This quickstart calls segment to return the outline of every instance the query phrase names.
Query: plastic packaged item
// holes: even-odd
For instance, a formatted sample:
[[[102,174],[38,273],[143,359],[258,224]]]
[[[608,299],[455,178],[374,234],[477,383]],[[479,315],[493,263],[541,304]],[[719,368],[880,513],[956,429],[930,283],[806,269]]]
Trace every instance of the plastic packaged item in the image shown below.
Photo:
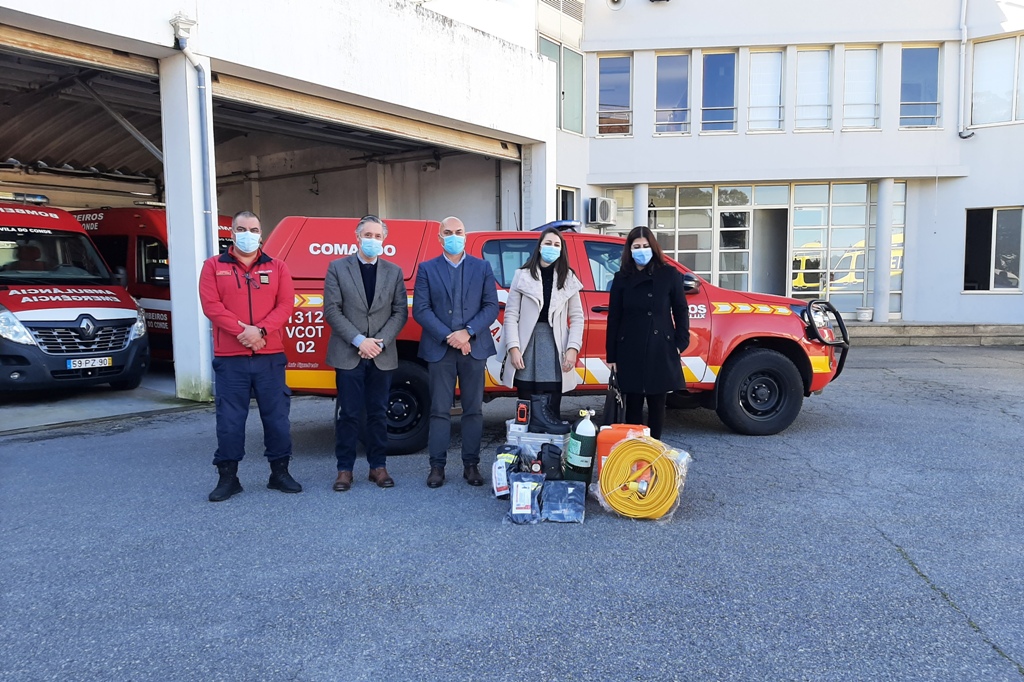
[[[532,525],[538,523],[541,519],[541,509],[539,496],[544,480],[543,474],[525,473],[510,473],[510,508],[505,518],[506,521],[519,525]]]
[[[541,491],[541,518],[545,521],[568,523],[583,523],[585,512],[586,485],[578,481],[558,480],[547,480],[544,484]]]
[[[558,446],[546,442],[541,448],[540,456],[543,464],[543,471],[547,481],[563,480],[562,451]]]
[[[644,425],[624,424],[611,424],[613,425],[602,426],[597,436],[597,474],[600,478],[601,471],[611,449],[615,445],[626,438],[633,437],[650,436],[650,428]]]
[[[650,437],[633,437],[622,440],[612,447],[598,480],[590,489],[605,509],[630,518],[669,521],[678,507],[685,480],[692,458],[684,451],[677,451]]]
[[[509,495],[509,488],[508,475],[515,462],[519,455],[520,449],[517,445],[505,444],[498,449],[495,456],[495,460],[492,466],[492,485],[495,496],[499,499],[508,499]]]
[[[596,451],[596,442],[597,430],[590,418],[595,414],[593,410],[580,410],[581,420],[575,424],[570,434],[569,442],[565,451],[564,476],[565,480],[574,480],[589,484],[591,479]]]

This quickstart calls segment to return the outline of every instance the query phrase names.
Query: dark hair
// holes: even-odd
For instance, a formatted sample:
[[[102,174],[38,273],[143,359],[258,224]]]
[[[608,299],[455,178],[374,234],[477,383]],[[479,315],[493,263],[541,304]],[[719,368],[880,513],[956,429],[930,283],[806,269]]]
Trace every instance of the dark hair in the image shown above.
[[[566,243],[564,238],[556,228],[548,228],[541,233],[530,257],[520,269],[529,270],[534,279],[539,280],[541,263],[540,252],[541,245],[547,235],[552,234],[557,236],[561,244],[560,255],[550,267],[554,267],[558,277],[557,284],[558,289],[564,288],[568,273],[573,271],[568,262]]]
[[[232,227],[236,224],[237,220],[241,218],[254,218],[259,221],[259,217],[251,211],[243,210],[235,214],[232,219]]]
[[[637,226],[628,233],[621,258],[619,271],[628,276],[639,271],[630,253],[633,242],[642,237],[647,239],[652,250],[652,259],[648,265],[652,270],[660,267],[665,264],[664,254],[653,232],[646,226]]]

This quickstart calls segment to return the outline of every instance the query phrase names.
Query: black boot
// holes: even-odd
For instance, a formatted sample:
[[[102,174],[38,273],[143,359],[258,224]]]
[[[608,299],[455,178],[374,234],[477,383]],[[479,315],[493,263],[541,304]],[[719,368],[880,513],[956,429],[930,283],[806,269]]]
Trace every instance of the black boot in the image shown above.
[[[219,480],[217,485],[214,490],[210,492],[208,499],[213,502],[225,501],[235,494],[244,491],[237,477],[238,461],[226,461],[216,464],[219,475]]]
[[[288,470],[288,463],[291,457],[282,457],[270,461],[271,473],[267,486],[270,489],[275,489],[287,493],[298,493],[302,491],[302,487],[290,474]]]
[[[547,394],[531,395],[530,419],[528,431],[534,433],[543,433],[557,435],[569,434],[571,428],[570,423],[559,419],[551,413],[549,403],[551,396]]]

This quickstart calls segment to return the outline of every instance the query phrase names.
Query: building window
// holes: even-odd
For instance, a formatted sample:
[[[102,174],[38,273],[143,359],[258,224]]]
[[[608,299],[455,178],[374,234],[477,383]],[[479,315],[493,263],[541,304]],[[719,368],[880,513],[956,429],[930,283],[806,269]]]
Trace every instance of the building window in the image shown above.
[[[576,220],[576,204],[577,190],[573,188],[557,187],[557,194],[558,201],[557,210],[557,220]]]
[[[877,94],[878,49],[857,49],[845,50],[845,70],[843,124],[843,128],[877,128],[879,124],[879,106]]]
[[[939,47],[915,47],[902,49],[900,127],[935,127],[939,125],[939,95],[938,84],[939,62]]]
[[[690,112],[688,104],[689,66],[689,55],[658,55],[657,60],[657,80],[655,134],[690,133]]]
[[[831,127],[830,70],[830,50],[802,50],[797,53],[797,99],[795,117],[795,128],[800,129],[827,129]]]
[[[975,209],[967,211],[965,252],[964,291],[983,290],[1020,290],[1020,268],[1022,245],[1022,210],[1018,207],[999,209]]]
[[[628,135],[632,133],[631,88],[631,57],[627,56],[599,57],[599,75],[598,120],[597,131],[598,135]]]
[[[750,57],[750,98],[748,114],[748,130],[782,130],[784,115],[782,91],[783,55],[781,51],[770,52],[751,52]]]
[[[1024,72],[1019,65],[1020,39],[1016,37],[975,44],[974,50],[974,60],[971,121],[976,125],[1024,120]]]
[[[702,131],[736,131],[736,96],[735,91],[736,53],[712,53],[703,55],[703,64]]]
[[[556,124],[563,130],[583,134],[583,58],[581,54],[541,36],[539,42],[539,50],[542,55],[555,62],[557,75],[557,103]]]

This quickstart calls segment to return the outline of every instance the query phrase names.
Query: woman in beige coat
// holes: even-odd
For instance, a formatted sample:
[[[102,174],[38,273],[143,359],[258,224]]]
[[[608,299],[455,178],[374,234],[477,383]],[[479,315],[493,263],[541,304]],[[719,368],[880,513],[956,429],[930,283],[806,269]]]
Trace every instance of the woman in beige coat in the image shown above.
[[[516,388],[521,399],[547,395],[552,414],[558,415],[562,393],[573,390],[581,380],[575,369],[578,353],[582,345],[584,318],[580,296],[583,285],[569,266],[564,242],[558,230],[550,228],[542,233],[530,258],[513,276],[505,309],[503,332],[507,353],[500,378],[504,385]]]

